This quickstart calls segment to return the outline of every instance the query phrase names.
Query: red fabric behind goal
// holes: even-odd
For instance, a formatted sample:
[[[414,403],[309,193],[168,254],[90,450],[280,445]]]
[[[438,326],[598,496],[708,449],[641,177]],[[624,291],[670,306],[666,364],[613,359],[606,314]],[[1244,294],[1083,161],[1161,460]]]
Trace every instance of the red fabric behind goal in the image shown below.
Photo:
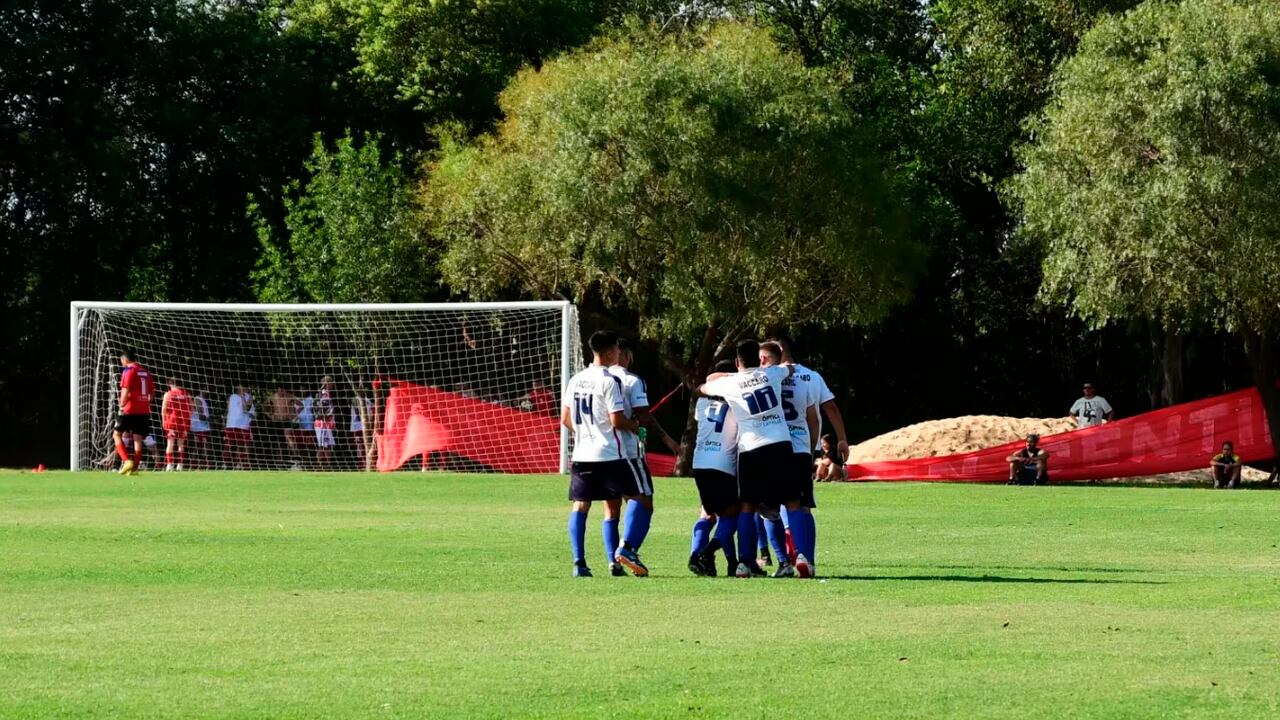
[[[1274,456],[1260,394],[1254,388],[1178,405],[1099,426],[1042,437],[1040,445],[1050,454],[1049,469],[1050,480],[1079,480],[1150,475],[1207,468],[1212,455],[1219,452],[1222,441],[1233,440],[1236,452],[1246,463],[1270,460]],[[1002,482],[1008,480],[1008,465],[1005,458],[1023,445],[1023,439],[1014,439],[1008,444],[974,452],[938,457],[853,464],[847,465],[850,480],[918,480],[963,482]]]

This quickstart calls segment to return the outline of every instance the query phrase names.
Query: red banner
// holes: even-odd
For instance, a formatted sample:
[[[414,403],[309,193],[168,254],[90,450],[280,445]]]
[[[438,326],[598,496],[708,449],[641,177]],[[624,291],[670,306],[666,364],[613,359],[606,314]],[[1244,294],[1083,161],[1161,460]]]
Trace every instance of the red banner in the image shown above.
[[[378,470],[385,472],[397,469],[415,456],[437,452],[448,453],[489,469],[505,473],[556,473],[559,468],[559,417],[533,412],[526,412],[435,388],[394,380],[384,410],[383,432],[378,436]]]
[[[1271,460],[1274,455],[1260,394],[1255,388],[1171,407],[1095,427],[1042,437],[1040,445],[1050,456],[1048,469],[1051,480],[1078,480],[1141,476],[1208,468],[1211,456],[1219,452],[1222,441],[1233,441],[1236,453],[1247,463]],[[941,457],[849,464],[848,475],[851,480],[920,480],[966,482],[1004,482],[1009,476],[1008,456],[1024,445],[1024,439],[1011,439],[1011,443],[983,450]]]

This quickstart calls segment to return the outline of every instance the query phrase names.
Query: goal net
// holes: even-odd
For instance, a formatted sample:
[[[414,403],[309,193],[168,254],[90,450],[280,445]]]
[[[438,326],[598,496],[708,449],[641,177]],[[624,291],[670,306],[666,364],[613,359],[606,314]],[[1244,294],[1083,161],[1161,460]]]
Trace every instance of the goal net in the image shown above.
[[[71,305],[71,469],[109,469],[118,465],[112,435],[119,406],[122,352],[132,350],[151,382],[151,430],[144,440],[143,469],[182,464],[184,469],[327,470],[422,469],[486,472],[564,472],[570,438],[557,422],[561,384],[583,365],[576,309],[564,302],[379,305],[244,305],[78,302]],[[174,437],[173,458],[165,454],[169,434]],[[167,413],[161,414],[165,396],[173,388]]]

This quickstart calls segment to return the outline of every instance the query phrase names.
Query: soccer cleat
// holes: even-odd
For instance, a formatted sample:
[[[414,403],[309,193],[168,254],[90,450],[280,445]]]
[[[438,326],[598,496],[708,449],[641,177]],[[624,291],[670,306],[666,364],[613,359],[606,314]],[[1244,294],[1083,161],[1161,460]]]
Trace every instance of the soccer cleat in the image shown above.
[[[118,474],[123,475],[128,475],[132,473],[135,467],[134,461],[130,459],[124,461],[118,471]]]
[[[648,569],[640,560],[635,550],[624,546],[618,549],[615,556],[615,560],[630,570],[635,577],[646,577],[648,574]]]
[[[796,577],[797,574],[796,567],[785,561],[784,562],[780,562],[772,577],[777,578],[781,578]]]
[[[625,577],[626,575],[625,569],[619,563],[609,563],[609,571],[611,576],[616,577]]]
[[[176,463],[175,470],[178,471],[183,471],[184,467],[182,463],[178,463],[177,465]]]
[[[795,569],[797,577],[804,578],[810,578],[814,577],[814,569],[807,558],[802,554],[798,554],[796,560]]]
[[[768,571],[762,568],[755,566],[748,565],[748,570],[752,577],[768,577]]]
[[[700,560],[706,577],[715,577],[717,574],[715,551],[709,547],[700,553]]]
[[[585,565],[575,565],[573,571],[573,577],[578,578],[586,577],[587,578],[593,577],[591,570]]]
[[[707,576],[705,568],[704,560],[701,553],[694,553],[689,556],[688,563],[688,569],[695,575],[701,577]]]
[[[741,563],[740,561],[734,574],[738,578],[747,578],[751,577],[753,573],[746,563]]]

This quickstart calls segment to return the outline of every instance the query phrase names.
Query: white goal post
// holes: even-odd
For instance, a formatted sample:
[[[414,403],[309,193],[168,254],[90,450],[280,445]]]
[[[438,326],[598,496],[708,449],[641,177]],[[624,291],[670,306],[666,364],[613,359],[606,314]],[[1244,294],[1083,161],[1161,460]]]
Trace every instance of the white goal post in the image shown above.
[[[583,365],[577,310],[570,302],[422,303],[412,304],[247,304],[98,302],[77,301],[70,306],[70,469],[112,468],[117,462],[112,434],[119,408],[120,354],[132,350],[152,382],[151,427],[143,449],[143,469],[305,469],[309,470],[436,469],[485,472],[567,472],[570,433],[559,425],[559,400],[564,383]],[[162,417],[162,405],[171,385],[179,389],[169,396],[169,413]],[[165,454],[167,435],[173,435],[173,456]]]

